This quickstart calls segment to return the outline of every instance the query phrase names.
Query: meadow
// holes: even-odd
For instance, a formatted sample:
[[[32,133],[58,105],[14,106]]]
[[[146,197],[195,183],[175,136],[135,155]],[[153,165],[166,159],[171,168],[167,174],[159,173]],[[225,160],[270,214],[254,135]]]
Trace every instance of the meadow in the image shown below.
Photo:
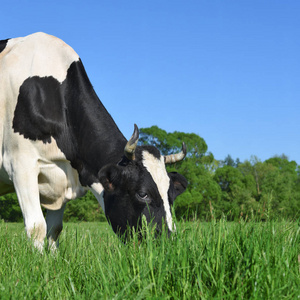
[[[204,223],[199,221],[190,222],[177,221],[177,234],[168,239],[165,234],[156,239],[150,228],[144,227],[144,239],[140,242],[133,232],[131,239],[125,244],[114,234],[107,223],[66,223],[60,239],[60,248],[55,254],[46,251],[42,254],[35,250],[25,236],[23,223],[0,223],[0,299],[300,299],[300,228],[298,222],[282,221],[254,222],[250,221],[229,222],[223,219]]]

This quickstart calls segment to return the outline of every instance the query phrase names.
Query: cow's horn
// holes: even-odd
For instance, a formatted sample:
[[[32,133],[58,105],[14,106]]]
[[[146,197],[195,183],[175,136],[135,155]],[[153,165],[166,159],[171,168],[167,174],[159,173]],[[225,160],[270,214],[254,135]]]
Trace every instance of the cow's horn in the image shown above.
[[[133,134],[130,139],[127,143],[125,147],[124,152],[125,156],[130,160],[134,160],[135,158],[135,150],[138,142],[139,136],[139,130],[136,124],[134,124],[134,130]]]
[[[185,157],[187,152],[185,143],[183,141],[182,146],[182,151],[176,154],[174,154],[168,155],[164,157],[165,163],[165,164],[169,164],[177,162],[183,160]]]

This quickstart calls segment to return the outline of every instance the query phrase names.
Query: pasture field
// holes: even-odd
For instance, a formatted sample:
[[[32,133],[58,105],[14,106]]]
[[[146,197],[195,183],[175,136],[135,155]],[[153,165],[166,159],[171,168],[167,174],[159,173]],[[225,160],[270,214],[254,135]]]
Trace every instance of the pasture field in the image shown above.
[[[148,233],[142,242],[138,242],[137,235],[133,234],[132,239],[126,244],[122,243],[106,223],[84,223],[78,224],[66,223],[60,239],[60,248],[55,254],[48,251],[42,254],[34,249],[26,238],[23,224],[0,223],[0,299],[300,299],[300,228],[297,222],[280,221],[256,222],[230,222],[221,220],[203,223],[198,221],[186,223],[182,221],[177,221],[177,233],[168,239],[165,235],[155,240],[148,228],[143,229]]]

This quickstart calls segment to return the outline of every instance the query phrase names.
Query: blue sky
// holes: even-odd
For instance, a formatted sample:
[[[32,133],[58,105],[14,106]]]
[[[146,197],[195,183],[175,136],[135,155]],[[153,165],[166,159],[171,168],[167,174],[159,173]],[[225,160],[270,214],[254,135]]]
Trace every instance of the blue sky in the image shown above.
[[[75,49],[82,59],[95,90],[125,136],[129,139],[135,122],[140,128],[156,125],[169,132],[178,131],[198,133],[205,140],[216,159],[224,159],[228,154],[243,161],[255,155],[263,161],[275,155],[285,154],[300,165],[300,1],[254,1],[212,1],[176,1],[149,1],[27,1],[5,0],[1,2],[0,21],[0,39],[23,36],[40,30],[61,38]]]

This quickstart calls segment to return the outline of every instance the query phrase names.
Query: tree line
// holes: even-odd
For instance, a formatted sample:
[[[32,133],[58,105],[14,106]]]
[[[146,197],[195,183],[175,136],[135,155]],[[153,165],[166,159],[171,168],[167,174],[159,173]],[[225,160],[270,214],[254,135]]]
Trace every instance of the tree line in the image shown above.
[[[291,161],[284,155],[272,157],[262,162],[255,155],[242,163],[238,158],[234,159],[229,155],[223,160],[216,160],[213,155],[208,149],[206,142],[198,134],[179,132],[168,133],[156,126],[140,129],[139,145],[152,145],[157,147],[163,155],[166,155],[180,151],[183,140],[187,147],[187,156],[183,161],[167,166],[167,170],[179,172],[187,178],[189,184],[186,191],[176,199],[174,206],[175,213],[177,218],[208,220],[212,218],[224,217],[228,220],[233,220],[241,218],[245,219],[254,217],[258,220],[264,220],[272,218],[298,218],[300,214],[300,167],[295,161]],[[105,221],[105,215],[90,191],[83,198],[68,202],[64,217],[64,221]],[[0,218],[6,221],[17,222],[22,221],[22,214],[15,194],[9,194],[0,197]]]

